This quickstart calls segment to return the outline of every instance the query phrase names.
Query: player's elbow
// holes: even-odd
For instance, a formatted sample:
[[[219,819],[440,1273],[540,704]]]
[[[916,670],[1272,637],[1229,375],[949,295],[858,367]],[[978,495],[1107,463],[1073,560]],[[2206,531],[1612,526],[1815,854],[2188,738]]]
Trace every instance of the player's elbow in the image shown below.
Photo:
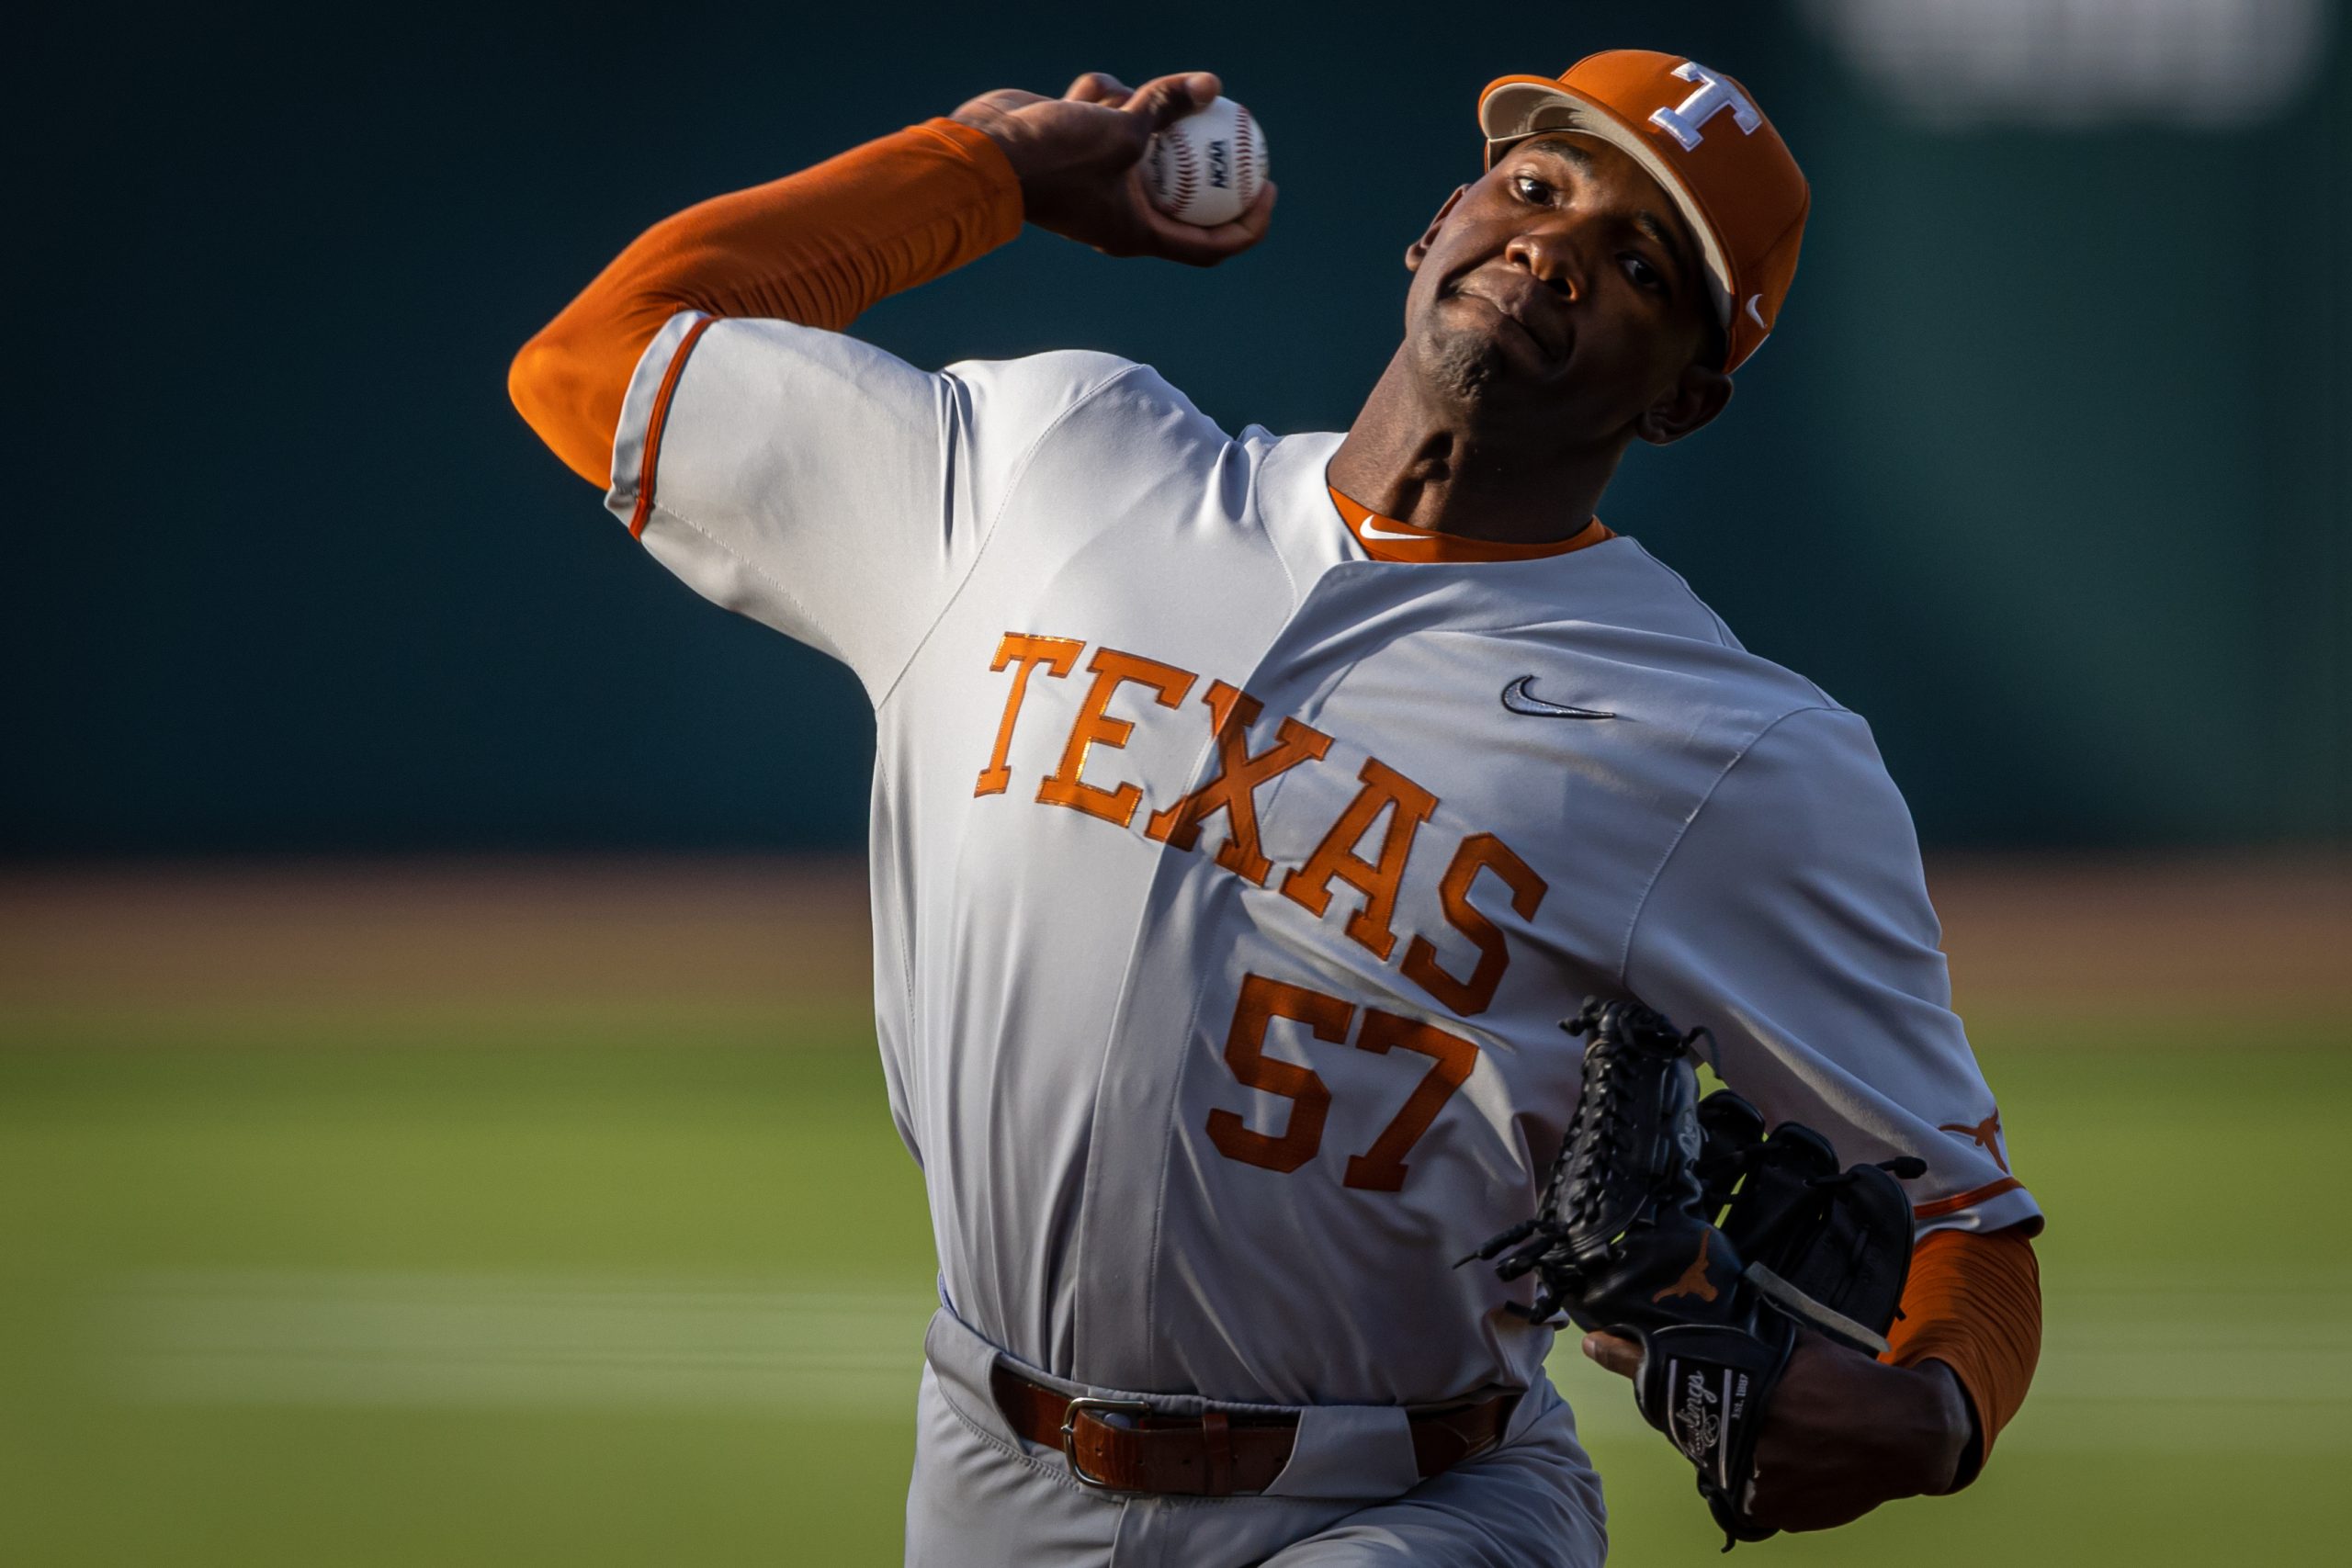
[[[602,386],[594,366],[574,350],[559,320],[525,344],[509,367],[507,384],[510,400],[524,420],[558,457],[582,478],[601,490],[609,486],[613,434],[618,416],[618,394]]]

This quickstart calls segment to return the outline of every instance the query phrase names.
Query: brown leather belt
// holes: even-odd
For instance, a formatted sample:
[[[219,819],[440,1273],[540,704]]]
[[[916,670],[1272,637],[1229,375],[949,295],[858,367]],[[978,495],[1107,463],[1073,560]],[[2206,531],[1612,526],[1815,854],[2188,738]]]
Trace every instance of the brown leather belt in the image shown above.
[[[1288,1463],[1296,1438],[1295,1415],[1211,1410],[1193,1416],[1156,1413],[1148,1402],[1069,1396],[1039,1384],[1000,1363],[991,1374],[992,1393],[1013,1431],[1032,1442],[1062,1450],[1076,1479],[1091,1487],[1119,1493],[1216,1496],[1265,1492]],[[1521,1393],[1512,1391],[1459,1404],[1412,1409],[1407,1412],[1419,1473],[1426,1480],[1499,1444]]]

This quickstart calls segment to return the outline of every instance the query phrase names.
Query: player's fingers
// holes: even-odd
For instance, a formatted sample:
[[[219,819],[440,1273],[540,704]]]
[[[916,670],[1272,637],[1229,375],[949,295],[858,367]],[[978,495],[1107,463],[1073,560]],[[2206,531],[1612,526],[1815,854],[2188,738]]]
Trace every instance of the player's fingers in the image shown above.
[[[1200,226],[1185,223],[1144,203],[1146,219],[1150,227],[1156,253],[1170,259],[1199,266],[1214,265],[1250,247],[1265,237],[1277,194],[1271,182],[1240,217],[1221,225]]]
[[[1640,1348],[1634,1341],[1612,1335],[1595,1333],[1587,1336],[1582,1342],[1582,1350],[1586,1356],[1606,1370],[1630,1379],[1637,1376],[1642,1358]]]
[[[1154,133],[1207,106],[1221,94],[1221,82],[1213,73],[1191,71],[1156,78],[1140,87],[1125,101],[1125,109],[1146,121],[1148,130]]]
[[[1087,72],[1077,77],[1063,96],[1065,99],[1116,108],[1124,105],[1133,95],[1133,90],[1113,74],[1102,72]]]
[[[1216,238],[1218,231],[1189,224],[1153,210],[1148,217],[1150,254],[1190,265],[1204,267],[1216,265],[1236,254],[1243,246]]]
[[[1233,242],[1238,249],[1255,243],[1264,237],[1270,227],[1272,214],[1278,197],[1278,186],[1268,180],[1248,209],[1235,220],[1210,231],[1212,235]]]
[[[971,115],[1004,115],[1032,105],[1049,101],[1040,95],[1019,89],[1005,88],[993,90],[972,98],[957,108],[950,118],[963,119]]]

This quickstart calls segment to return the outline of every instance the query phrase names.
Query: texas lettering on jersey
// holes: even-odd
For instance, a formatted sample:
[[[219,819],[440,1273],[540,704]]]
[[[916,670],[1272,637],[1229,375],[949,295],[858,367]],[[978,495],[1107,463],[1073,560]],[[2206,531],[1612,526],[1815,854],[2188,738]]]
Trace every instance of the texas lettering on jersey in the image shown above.
[[[1344,923],[1344,935],[1384,962],[1398,950],[1394,918],[1408,860],[1439,801],[1431,792],[1374,756],[1360,769],[1361,789],[1323,834],[1314,852],[1271,886],[1318,918],[1331,906],[1334,881],[1354,888],[1363,900]],[[1276,868],[1261,849],[1258,793],[1289,769],[1322,761],[1333,738],[1285,715],[1272,743],[1252,753],[1250,736],[1263,716],[1262,703],[1221,680],[1211,680],[1197,695],[1217,752],[1213,773],[1197,788],[1148,815],[1144,836],[1186,852],[1196,848],[1204,824],[1217,814],[1226,818],[1226,836],[1214,853],[1215,863],[1257,886],[1267,887]],[[1465,978],[1446,973],[1430,939],[1416,934],[1403,950],[1401,973],[1456,1016],[1470,1018],[1488,1008],[1510,960],[1504,934],[1469,902],[1469,891],[1481,870],[1501,880],[1520,918],[1532,919],[1548,889],[1544,881],[1497,834],[1476,831],[1458,840],[1440,886],[1445,920],[1477,948],[1477,964]],[[1103,646],[1083,666],[1093,678],[1078,705],[1057,768],[1039,783],[1034,798],[1041,805],[1069,808],[1125,829],[1147,804],[1137,784],[1090,784],[1081,775],[1094,749],[1125,749],[1136,723],[1113,715],[1110,705],[1125,685],[1142,687],[1160,708],[1179,709],[1202,679],[1196,672]],[[1007,633],[991,669],[1013,671],[993,753],[978,776],[975,795],[1004,794],[1013,782],[1007,761],[1035,670],[1057,679],[1069,679],[1085,645],[1078,639]],[[1382,828],[1370,858],[1362,853],[1376,825]]]

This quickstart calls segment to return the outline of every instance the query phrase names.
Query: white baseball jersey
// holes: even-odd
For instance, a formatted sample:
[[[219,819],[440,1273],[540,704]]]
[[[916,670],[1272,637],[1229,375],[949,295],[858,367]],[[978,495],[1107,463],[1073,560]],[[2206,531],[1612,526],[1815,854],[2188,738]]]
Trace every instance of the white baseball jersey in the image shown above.
[[[1746,651],[1683,581],[1628,537],[1531,562],[1410,565],[1371,559],[1326,491],[1337,434],[1228,436],[1148,367],[1082,352],[922,372],[852,338],[779,322],[680,315],[651,344],[628,395],[608,504],[695,590],[847,662],[877,712],[871,842],[878,1028],[895,1118],[927,1179],[944,1294],[958,1316],[1023,1361],[1087,1383],[1276,1404],[1410,1404],[1538,1381],[1551,1334],[1501,1310],[1532,1292],[1453,1260],[1532,1212],[1576,1097],[1580,1044],[1557,1028],[1589,993],[1629,993],[1714,1037],[1719,1075],[1768,1114],[1818,1128],[1850,1163],[1916,1152],[1930,1169],[1911,1190],[1924,1224],[2002,1228],[2038,1213],[2007,1168],[1993,1102],[1954,1015],[1912,827],[1862,721],[1804,680]]]

